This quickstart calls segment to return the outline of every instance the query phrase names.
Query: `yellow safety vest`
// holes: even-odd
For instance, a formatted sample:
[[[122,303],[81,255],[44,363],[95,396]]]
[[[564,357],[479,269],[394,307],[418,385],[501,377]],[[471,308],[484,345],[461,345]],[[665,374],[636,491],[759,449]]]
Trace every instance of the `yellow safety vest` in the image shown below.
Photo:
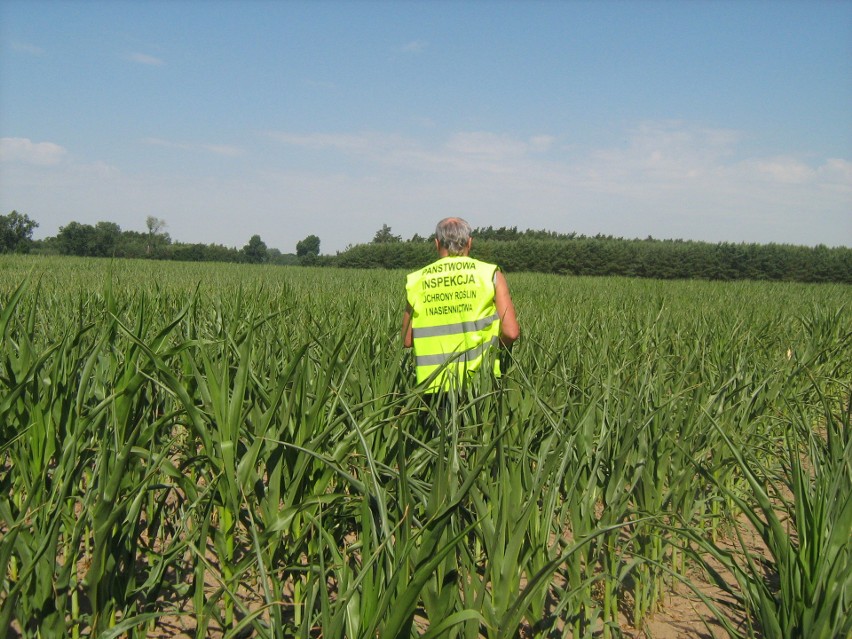
[[[418,384],[424,382],[438,370],[442,371],[428,384],[427,393],[462,385],[467,373],[478,369],[488,350],[499,343],[500,321],[495,304],[495,282],[496,266],[464,256],[452,256],[443,258],[407,276],[406,289],[408,302],[413,310],[411,316],[412,334]],[[494,357],[494,375],[500,375],[499,360]]]

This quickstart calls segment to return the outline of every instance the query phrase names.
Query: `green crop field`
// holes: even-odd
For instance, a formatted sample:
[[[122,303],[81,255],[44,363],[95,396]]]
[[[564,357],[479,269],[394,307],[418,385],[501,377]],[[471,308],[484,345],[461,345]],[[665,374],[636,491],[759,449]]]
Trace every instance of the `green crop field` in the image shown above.
[[[850,427],[852,288],[843,285],[683,282],[507,274],[523,331],[500,385],[484,377],[453,398],[444,412],[425,402],[414,383],[411,356],[402,348],[398,330],[404,301],[403,272],[0,256],[0,636],[45,637],[324,637],[616,637],[650,619],[673,584],[692,586],[726,635],[779,638],[844,638],[852,634],[852,433]],[[698,586],[717,581],[713,596]]]

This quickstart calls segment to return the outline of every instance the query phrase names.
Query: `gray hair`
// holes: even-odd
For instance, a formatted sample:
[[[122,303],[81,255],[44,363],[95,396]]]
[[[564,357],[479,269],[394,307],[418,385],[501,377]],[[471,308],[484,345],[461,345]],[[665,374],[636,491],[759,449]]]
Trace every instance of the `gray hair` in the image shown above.
[[[461,218],[455,217],[450,217],[442,220],[437,224],[435,235],[440,247],[446,250],[450,256],[457,256],[462,254],[467,247],[471,232],[471,228],[468,222]]]

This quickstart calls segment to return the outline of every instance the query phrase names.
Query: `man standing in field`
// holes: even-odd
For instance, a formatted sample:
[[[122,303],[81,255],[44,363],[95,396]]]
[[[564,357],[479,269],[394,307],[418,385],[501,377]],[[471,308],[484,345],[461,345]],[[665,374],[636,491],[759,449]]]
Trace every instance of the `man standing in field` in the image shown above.
[[[469,257],[472,242],[470,225],[462,218],[450,217],[440,221],[436,226],[435,242],[439,260],[408,275],[406,285],[407,305],[404,313],[402,334],[404,347],[414,347],[417,383],[428,382],[427,392],[433,393],[461,385],[469,373],[479,368],[483,361],[493,362],[494,375],[500,376],[499,360],[490,351],[499,345],[508,346],[519,337],[520,331],[514,307],[505,278],[498,267]]]

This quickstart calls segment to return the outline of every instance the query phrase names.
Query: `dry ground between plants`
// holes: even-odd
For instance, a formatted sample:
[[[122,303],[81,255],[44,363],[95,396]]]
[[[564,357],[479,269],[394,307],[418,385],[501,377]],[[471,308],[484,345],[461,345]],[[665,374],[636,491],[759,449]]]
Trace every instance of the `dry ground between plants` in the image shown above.
[[[622,614],[620,619],[621,631],[627,639],[721,639],[729,636],[714,614],[688,586],[677,583],[667,591],[657,610],[652,613],[641,629],[633,628],[626,614]],[[175,614],[164,614],[146,635],[148,639],[196,639],[196,621],[191,606],[191,600],[171,601]],[[728,607],[722,605],[734,625],[744,631],[746,619],[724,592],[705,578],[700,570],[692,569],[688,575],[691,582],[707,597],[718,602],[728,602]],[[247,584],[242,584],[238,594],[244,607],[249,610],[256,610],[263,606],[263,600],[257,590]],[[208,571],[205,581],[205,589],[211,597],[220,586],[214,571]],[[750,552],[760,553],[765,550],[758,536],[745,531],[745,537],[751,545]],[[210,639],[221,639],[225,633],[215,622],[210,622],[206,635]],[[732,587],[735,582],[732,575],[726,574],[720,565],[714,565]],[[14,623],[10,639],[17,639],[21,634]],[[216,559],[212,549],[208,549],[207,558],[213,565]],[[255,633],[249,632],[241,636],[254,637]],[[730,548],[734,550],[736,542],[731,541]],[[740,526],[747,529],[747,524],[743,521]],[[424,630],[428,623],[419,624]]]
[[[646,619],[640,629],[633,627],[629,617],[631,603],[629,590],[621,595],[625,598],[619,618],[621,633],[628,639],[723,639],[729,635],[715,615],[694,591],[685,584],[667,580],[668,588],[657,608]],[[172,597],[162,597],[159,601],[166,613],[159,617],[153,629],[146,633],[147,639],[196,639],[197,625],[191,598],[179,597],[171,590]],[[704,596],[714,601],[728,616],[729,621],[745,634],[747,619],[730,596],[714,584],[698,568],[692,567],[686,577]],[[255,612],[264,606],[260,584],[241,580],[238,591],[238,597],[243,608]],[[221,586],[217,571],[218,559],[212,546],[208,546],[205,554],[209,567],[205,574],[205,592],[208,597],[214,597]],[[758,555],[765,555],[767,548],[745,517],[741,516],[737,522],[749,552]],[[212,619],[208,624],[206,637],[210,639],[222,639],[226,632]],[[713,567],[732,590],[736,584],[734,577],[717,562],[712,562]],[[740,551],[734,533],[719,542],[727,551]],[[19,639],[21,635],[19,622],[13,620],[9,639]],[[417,616],[414,623],[422,632],[428,627],[428,621]],[[249,629],[239,636],[247,638],[258,636]],[[81,560],[78,572],[81,578],[87,569]],[[520,637],[529,637],[523,626],[518,633]],[[261,619],[268,622],[269,616],[262,612]],[[81,628],[81,635],[86,636],[86,628]],[[322,637],[321,629],[313,636]]]
[[[667,591],[659,608],[649,618],[642,629],[633,628],[626,615],[621,614],[621,630],[627,639],[721,639],[729,636],[712,612],[691,589],[682,584],[676,584],[674,588]],[[192,616],[188,614],[180,616],[163,616],[154,631],[147,633],[148,639],[195,639],[195,624]],[[689,577],[703,594],[711,599],[731,602],[724,592],[706,579],[699,570],[692,570]],[[261,599],[244,588],[243,593],[247,607],[254,608],[261,605]],[[208,632],[209,639],[220,639],[223,635],[222,629],[212,624]],[[734,625],[744,629],[745,618],[741,614],[730,616]],[[217,586],[208,580],[208,588],[212,591]],[[754,551],[759,551],[759,540],[755,540]],[[729,583],[733,585],[734,581],[732,575],[724,575],[730,579]],[[721,566],[715,566],[723,574]]]
[[[629,616],[630,609],[629,590],[621,595],[625,598],[619,620],[621,631],[627,639],[720,639],[730,636],[715,615],[694,591],[684,584],[667,580],[669,587],[658,606],[644,621],[642,628],[633,628]],[[153,629],[146,634],[147,639],[195,639],[197,626],[191,598],[180,597],[173,590],[170,597],[161,597],[159,602],[166,613],[158,619]],[[734,626],[745,632],[747,621],[744,614],[724,591],[711,582],[701,570],[692,567],[687,577],[700,592],[723,609]],[[245,610],[256,611],[264,606],[260,584],[242,580],[238,590],[238,597]],[[208,597],[214,597],[221,586],[216,569],[218,562],[214,549],[209,545],[205,553],[209,568],[205,575],[205,592]],[[766,547],[745,517],[741,516],[737,524],[751,554],[765,555]],[[210,620],[206,635],[210,639],[221,639],[226,634],[215,620]],[[734,577],[717,562],[712,562],[713,567],[725,580],[732,589],[736,584]],[[738,551],[739,547],[734,534],[719,543],[728,550]],[[13,620],[9,639],[17,639],[21,636],[19,622]],[[414,622],[423,632],[428,626],[428,621],[417,617]],[[87,568],[81,560],[78,571],[81,579]],[[249,627],[247,632],[239,636],[248,638],[256,636]],[[519,637],[528,637],[525,628],[521,628]],[[262,612],[261,619],[268,622],[269,616]],[[86,628],[80,628],[82,636],[86,636]],[[315,636],[322,637],[319,628]],[[173,571],[176,581],[181,581]],[[0,594],[0,603],[5,599]]]

